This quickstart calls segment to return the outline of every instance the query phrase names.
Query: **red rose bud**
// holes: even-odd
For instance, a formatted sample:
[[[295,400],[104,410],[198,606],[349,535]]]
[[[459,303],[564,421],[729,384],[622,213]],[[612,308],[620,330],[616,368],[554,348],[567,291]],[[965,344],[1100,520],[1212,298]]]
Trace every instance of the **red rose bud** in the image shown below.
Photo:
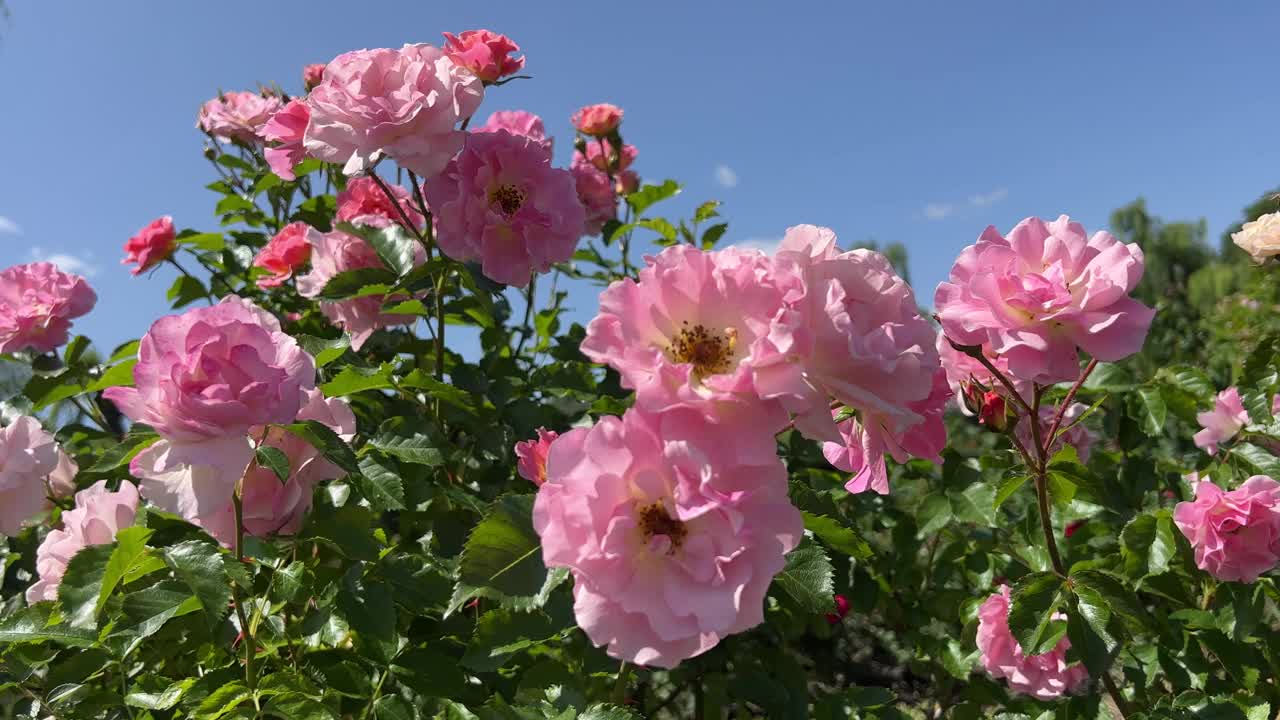
[[[834,603],[836,608],[836,612],[828,613],[825,616],[826,620],[832,625],[838,624],[850,610],[850,604],[847,598],[839,593],[834,596]]]
[[[1066,538],[1072,537],[1087,521],[1082,519],[1080,520],[1073,521],[1067,524],[1064,530],[1064,534]]]
[[[979,422],[987,426],[995,432],[1004,432],[1008,427],[1008,415],[1006,401],[996,390],[989,390],[983,394],[980,409],[978,413]]]

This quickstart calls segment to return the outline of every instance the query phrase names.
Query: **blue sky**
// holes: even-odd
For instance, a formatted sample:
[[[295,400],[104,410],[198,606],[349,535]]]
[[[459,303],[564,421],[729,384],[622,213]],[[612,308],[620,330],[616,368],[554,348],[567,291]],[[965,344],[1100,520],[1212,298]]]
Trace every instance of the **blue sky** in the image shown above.
[[[119,263],[122,241],[155,216],[171,213],[180,227],[215,229],[200,136],[193,127],[197,107],[219,89],[239,89],[274,80],[297,92],[301,67],[350,49],[439,41],[439,33],[488,26],[521,43],[534,79],[492,90],[481,111],[522,108],[541,114],[558,139],[558,160],[567,163],[570,112],[583,104],[609,100],[626,108],[625,137],[641,149],[637,168],[646,179],[678,178],[686,191],[667,211],[685,215],[704,198],[723,199],[733,241],[769,242],[797,222],[830,225],[846,243],[869,238],[906,243],[917,294],[926,305],[955,257],[989,223],[1006,230],[1024,216],[1071,214],[1091,229],[1103,227],[1112,209],[1141,195],[1165,219],[1207,218],[1213,239],[1260,193],[1280,183],[1274,29],[1280,20],[1280,3],[1116,3],[1090,2],[855,3],[601,2],[508,3],[249,1],[225,0],[214,5],[123,0],[75,3],[9,0],[10,20],[0,23],[0,146],[0,267],[50,255],[71,258],[100,292],[99,306],[76,326],[106,347],[139,335],[163,311],[172,269],[164,268],[150,281],[131,277]],[[592,314],[594,297],[575,293],[580,317]]]

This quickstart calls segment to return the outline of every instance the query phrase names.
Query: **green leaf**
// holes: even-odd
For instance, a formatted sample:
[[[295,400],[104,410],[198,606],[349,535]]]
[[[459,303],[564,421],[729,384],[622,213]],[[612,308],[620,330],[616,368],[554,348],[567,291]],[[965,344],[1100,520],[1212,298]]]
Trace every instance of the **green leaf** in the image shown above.
[[[993,507],[997,509],[1010,497],[1029,480],[1029,475],[1020,471],[1016,471],[1007,475],[1003,480],[993,498]]]
[[[405,494],[398,467],[391,461],[377,453],[369,453],[359,459],[359,473],[353,476],[357,487],[375,511],[405,509]]]
[[[1085,569],[1071,574],[1073,591],[1079,597],[1082,607],[1087,603],[1104,606],[1108,616],[1115,615],[1131,628],[1142,629],[1147,623],[1147,615],[1134,592],[1125,586],[1121,579],[1105,571],[1093,569]]]
[[[208,293],[203,283],[197,279],[187,275],[179,275],[174,281],[167,293],[167,297],[172,303],[171,308],[177,309],[196,301],[208,297]]]
[[[1215,386],[1205,373],[1198,368],[1186,365],[1175,365],[1162,368],[1156,373],[1158,379],[1186,393],[1203,404],[1209,402],[1216,393]]]
[[[635,192],[625,196],[625,200],[631,208],[636,217],[643,215],[644,211],[656,203],[672,197],[680,192],[681,187],[676,181],[668,179],[659,185],[646,185]]]
[[[363,239],[373,248],[385,265],[393,271],[397,277],[404,277],[414,266],[415,254],[420,245],[399,223],[393,223],[381,228],[369,226],[356,226],[342,221],[338,226],[339,230]]]
[[[398,696],[381,696],[373,704],[374,718],[377,720],[416,720],[416,716],[411,706]]]
[[[221,233],[199,233],[184,231],[178,234],[177,239],[180,244],[194,247],[200,250],[212,252],[218,252],[224,249],[226,245],[225,239]]]
[[[307,335],[301,335],[296,338],[305,351],[313,356],[317,367],[324,367],[341,357],[350,346],[350,337],[344,334],[334,339],[324,339]]]
[[[1135,579],[1162,573],[1169,569],[1169,562],[1176,555],[1177,547],[1172,520],[1168,510],[1163,510],[1137,516],[1125,526],[1120,535],[1121,554],[1126,574]]]
[[[638,221],[635,225],[655,231],[664,239],[672,243],[676,241],[678,233],[675,227],[668,220],[661,218],[651,218]]]
[[[133,425],[122,440],[109,446],[98,458],[97,462],[85,471],[91,473],[107,473],[125,465],[136,455],[159,440],[159,436],[149,427],[140,423]]]
[[[280,449],[269,445],[261,445],[255,449],[256,462],[261,467],[270,470],[283,483],[287,482],[291,473],[289,457]]]
[[[949,492],[950,505],[954,516],[962,522],[972,523],[981,527],[995,527],[996,519],[995,488],[985,483],[974,483],[961,492]]]
[[[444,457],[437,445],[437,441],[426,435],[419,433],[403,435],[392,432],[382,432],[370,439],[369,445],[392,457],[408,462],[435,468],[444,464]]]
[[[328,426],[316,420],[305,420],[280,427],[309,443],[328,460],[347,472],[353,474],[359,472],[358,463],[354,454],[349,445]]]
[[[715,217],[719,216],[718,208],[722,202],[715,200],[710,200],[701,204],[695,211],[693,218],[694,222],[699,224]]]
[[[805,511],[802,513],[805,527],[828,546],[845,554],[860,559],[867,559],[873,556],[872,549],[864,538],[854,529],[845,525],[830,517]]]
[[[1063,582],[1059,576],[1051,572],[1035,572],[1022,577],[1013,587],[1008,618],[1010,631],[1026,654],[1040,654],[1053,647],[1048,641],[1052,639],[1051,624],[1053,615],[1059,608],[1063,600],[1062,594]]]
[[[401,386],[426,391],[429,397],[433,399],[438,399],[456,408],[472,414],[476,413],[476,403],[471,394],[464,390],[444,382],[439,381],[420,370],[414,370],[406,375],[401,382]]]
[[[393,389],[394,385],[392,381],[393,368],[388,363],[378,368],[359,368],[352,366],[344,367],[340,373],[329,382],[322,385],[322,391],[326,397],[340,397],[371,390]]]
[[[464,546],[459,567],[460,582],[473,587],[494,589],[507,595],[526,596],[538,593],[546,580],[547,571],[542,562],[539,540],[532,524],[533,495],[504,495],[495,501],[489,514],[475,527]]]
[[[287,720],[336,720],[336,716],[331,709],[315,699],[299,692],[286,692],[273,697],[265,709],[266,714]]]
[[[548,614],[539,610],[527,612],[518,612],[503,608],[498,608],[484,613],[477,622],[466,651],[459,664],[477,672],[493,672],[501,667],[518,652],[553,638],[564,628],[557,625]]]
[[[76,628],[93,629],[97,627],[97,611],[99,599],[103,594],[105,573],[114,549],[113,545],[96,545],[81,549],[70,559],[58,591],[58,601],[69,625]]]
[[[195,710],[195,716],[203,720],[216,720],[232,712],[241,704],[251,699],[252,693],[242,682],[234,681],[220,686],[202,700]]]
[[[122,606],[124,621],[121,628],[139,638],[146,638],[158,631],[170,619],[202,610],[200,600],[194,595],[186,583],[175,580],[167,580],[125,596]]]
[[[834,571],[830,561],[823,549],[806,538],[798,547],[786,556],[786,563],[783,569],[774,579],[774,583],[795,600],[802,610],[816,614],[830,612],[834,606]]]
[[[709,227],[703,232],[700,244],[701,249],[706,250],[712,249],[728,230],[728,223],[719,223]]]
[[[1164,433],[1167,417],[1167,407],[1163,396],[1157,387],[1144,386],[1138,388],[1134,397],[1135,417],[1139,422],[1144,432],[1153,436],[1159,436]]]
[[[953,517],[951,502],[946,495],[935,493],[925,497],[918,507],[916,517],[919,528],[916,537],[926,537],[935,533],[949,523]]]
[[[189,677],[172,684],[161,693],[131,692],[125,696],[125,703],[130,706],[150,710],[168,710],[174,707],[196,681],[195,677]]]
[[[1105,673],[1110,666],[1114,652],[1119,644],[1106,628],[1108,617],[1104,605],[1091,604],[1099,599],[1081,597],[1074,612],[1068,613],[1067,628],[1067,635],[1072,645],[1072,652],[1078,655],[1091,675],[1096,677]]]
[[[1263,448],[1248,442],[1240,442],[1232,447],[1230,453],[1230,461],[1241,466],[1251,475],[1257,474],[1272,477],[1280,477],[1280,459]]]
[[[368,267],[341,272],[329,279],[320,294],[321,300],[334,300],[355,297],[362,293],[373,294],[386,294],[397,281],[397,275],[388,269]]]
[[[641,716],[627,708],[611,704],[596,704],[587,708],[582,714],[578,716],[578,720],[642,720]]]
[[[166,563],[174,572],[193,592],[211,623],[219,622],[227,611],[231,595],[231,587],[224,567],[222,554],[215,544],[199,540],[190,540],[164,549],[163,553]]]
[[[51,642],[74,647],[89,647],[97,640],[97,633],[91,630],[73,627],[67,622],[50,623],[53,616],[54,602],[43,602],[17,611],[0,621],[0,648],[11,644]]]

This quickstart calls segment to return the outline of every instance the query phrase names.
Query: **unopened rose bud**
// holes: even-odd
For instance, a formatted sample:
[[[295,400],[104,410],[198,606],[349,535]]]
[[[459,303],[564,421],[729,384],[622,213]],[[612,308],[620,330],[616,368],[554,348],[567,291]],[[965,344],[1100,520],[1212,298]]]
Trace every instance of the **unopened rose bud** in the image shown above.
[[[979,422],[996,432],[1003,432],[1008,429],[1009,424],[1008,409],[1004,397],[994,390],[984,392],[981,403],[981,407],[978,413]]]
[[[303,80],[305,89],[309,92],[321,83],[326,64],[320,63],[306,65],[303,70]]]
[[[1069,523],[1065,526],[1064,533],[1065,537],[1068,538],[1072,537],[1086,522],[1083,518]]]
[[[825,619],[832,625],[838,624],[845,616],[849,611],[851,606],[848,600],[844,595],[836,594],[833,599],[837,611],[825,614]]]

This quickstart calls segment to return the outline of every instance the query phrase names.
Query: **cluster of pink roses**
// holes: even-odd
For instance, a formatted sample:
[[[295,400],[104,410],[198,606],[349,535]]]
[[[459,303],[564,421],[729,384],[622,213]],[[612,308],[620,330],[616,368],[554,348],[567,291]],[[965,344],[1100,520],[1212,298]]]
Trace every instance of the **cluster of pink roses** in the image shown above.
[[[10,267],[0,272],[0,353],[11,353],[30,350],[40,353],[50,352],[68,342],[72,320],[88,313],[96,304],[97,296],[82,276],[61,272],[54,264],[47,262],[37,262]]]
[[[935,331],[918,312],[913,293],[881,254],[865,250],[841,252],[830,229],[799,225],[789,230],[777,254],[733,248],[708,252],[683,244],[648,259],[637,280],[620,279],[602,293],[600,314],[590,323],[581,350],[592,359],[612,366],[636,393],[635,406],[624,415],[560,435],[540,432],[539,439],[517,445],[521,474],[540,485],[533,515],[547,565],[570,568],[575,578],[575,610],[579,625],[613,656],[641,664],[669,667],[761,622],[764,593],[804,531],[799,512],[789,503],[785,472],[773,436],[789,426],[827,445],[834,462],[854,473],[849,490],[889,492],[884,456],[936,458],[946,440],[941,410],[949,394],[935,348]],[[837,410],[846,406],[855,412],[837,424]]]

